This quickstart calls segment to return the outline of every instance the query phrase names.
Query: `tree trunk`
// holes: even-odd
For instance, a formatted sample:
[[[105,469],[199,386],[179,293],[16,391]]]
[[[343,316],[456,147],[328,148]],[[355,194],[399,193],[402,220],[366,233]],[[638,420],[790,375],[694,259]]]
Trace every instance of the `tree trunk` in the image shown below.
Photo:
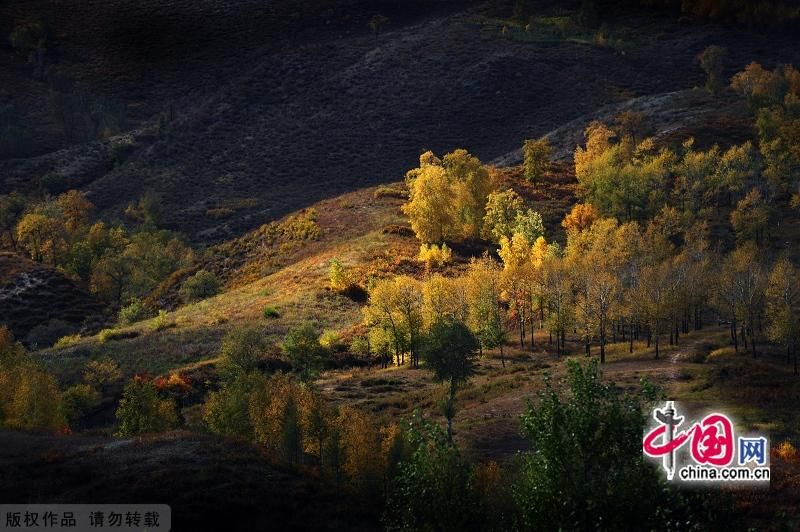
[[[501,358],[502,367],[505,368],[505,362],[504,355],[504,351],[502,341],[499,346]]]
[[[659,359],[659,337],[656,333],[655,338],[655,359]]]

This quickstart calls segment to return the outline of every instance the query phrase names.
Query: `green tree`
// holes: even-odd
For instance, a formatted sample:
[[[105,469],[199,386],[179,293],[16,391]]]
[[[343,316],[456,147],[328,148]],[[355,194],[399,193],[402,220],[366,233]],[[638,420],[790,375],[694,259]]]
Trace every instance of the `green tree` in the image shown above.
[[[475,361],[479,347],[479,343],[466,325],[457,321],[441,321],[434,324],[430,329],[422,343],[421,350],[421,356],[425,363],[425,367],[433,373],[436,380],[448,386],[447,397],[443,406],[444,414],[447,420],[447,432],[448,440],[452,442],[452,422],[455,412],[455,396],[458,387],[469,379],[475,372]]]
[[[241,326],[231,329],[224,335],[220,348],[220,369],[225,378],[232,379],[240,375],[246,375],[252,373],[258,369],[258,365],[266,349],[266,343],[261,331],[254,327]]]
[[[133,378],[125,387],[116,414],[119,424],[117,435],[121,437],[133,436],[148,433],[156,433],[165,431],[175,427],[178,421],[175,403],[173,399],[164,399],[160,398],[156,389],[152,382],[146,381],[140,378]]]
[[[508,189],[504,191],[489,193],[485,210],[484,227],[484,236],[491,239],[498,244],[503,237],[510,238],[513,236],[517,221],[517,217],[523,208],[523,200],[513,189]]]
[[[529,139],[525,141],[523,147],[523,161],[524,175],[526,179],[535,185],[541,182],[546,173],[550,168],[552,151],[549,140],[545,137],[535,140]]]
[[[390,529],[414,531],[419,530],[480,530],[483,518],[474,484],[474,471],[440,427],[423,419],[416,411],[405,425],[406,445],[410,452],[408,457],[399,463],[399,471],[392,481],[385,518]]]
[[[225,436],[250,440],[254,439],[254,431],[250,411],[251,398],[254,392],[265,385],[264,378],[260,373],[239,374],[226,378],[218,391],[211,392],[203,406],[203,420],[211,431]]]
[[[531,245],[544,235],[544,225],[541,215],[529,208],[525,211],[520,210],[517,215],[515,220],[513,233],[523,235]]]
[[[566,396],[553,387],[548,377],[536,403],[530,402],[521,418],[523,431],[531,443],[532,450],[521,455],[519,479],[512,490],[521,514],[519,528],[529,530],[585,530],[599,528],[611,530],[652,529],[669,528],[669,523],[698,527],[695,518],[678,493],[666,490],[657,476],[656,469],[644,461],[641,449],[641,439],[645,422],[643,403],[638,397],[618,393],[612,384],[603,383],[596,360],[580,366],[576,361],[568,361],[568,390]]]
[[[305,322],[292,329],[286,337],[282,345],[282,349],[291,362],[294,370],[303,382],[308,382],[314,379],[323,367],[327,357],[327,351],[320,343],[320,333],[313,323]]]

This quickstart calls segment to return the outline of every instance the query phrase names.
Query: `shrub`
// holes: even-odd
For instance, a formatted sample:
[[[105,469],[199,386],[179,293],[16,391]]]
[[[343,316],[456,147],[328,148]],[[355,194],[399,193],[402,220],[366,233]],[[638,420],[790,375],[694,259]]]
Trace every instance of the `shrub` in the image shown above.
[[[330,264],[329,273],[329,277],[330,287],[332,290],[340,292],[345,290],[353,283],[352,274],[343,264],[339,259],[333,259]]]
[[[273,306],[265,306],[263,310],[263,314],[265,319],[275,319],[280,318],[280,312]]]
[[[211,431],[228,437],[236,437],[250,440],[254,438],[253,426],[250,415],[249,406],[252,395],[255,390],[264,385],[264,377],[258,374],[237,375],[233,380],[225,381],[219,391],[211,392],[203,408],[203,420]]]
[[[110,341],[132,338],[136,337],[140,334],[136,331],[129,331],[121,330],[110,328],[106,328],[101,330],[98,334],[98,341],[101,343],[106,343]]]
[[[100,395],[93,387],[88,384],[76,384],[66,389],[63,393],[63,399],[65,415],[70,426],[74,426],[78,423],[100,403]]]
[[[240,375],[248,374],[256,370],[263,353],[267,347],[262,334],[258,329],[250,327],[238,327],[228,331],[223,338],[220,349],[220,366],[224,378],[233,379]]]
[[[81,338],[80,334],[76,334],[74,335],[68,335],[61,338],[55,343],[54,347],[58,349],[62,349],[76,345],[80,342]]]
[[[157,316],[153,320],[151,324],[151,330],[155,331],[159,331],[174,327],[176,325],[174,321],[170,320],[168,313],[164,309],[159,310]]]
[[[374,193],[374,198],[376,199],[387,198],[400,199],[404,200],[408,199],[408,192],[399,188],[387,186],[381,186],[376,189]]]
[[[785,440],[778,445],[778,446],[774,448],[773,453],[788,463],[794,463],[800,461],[800,454],[795,446],[788,440]]]
[[[83,375],[84,382],[90,385],[101,394],[110,386],[118,382],[122,379],[122,372],[116,362],[108,357],[104,359],[89,361],[84,368]]]
[[[139,298],[133,298],[128,305],[121,308],[118,314],[118,324],[122,326],[129,325],[152,317],[151,311],[146,307]]]
[[[220,281],[214,273],[204,270],[200,270],[192,276],[187,279],[182,285],[180,289],[180,294],[184,301],[189,302],[201,300],[215,295],[219,292],[221,285]]]
[[[319,344],[326,349],[333,352],[340,352],[345,350],[346,348],[341,336],[338,332],[330,330],[324,330],[319,339]]]
[[[132,436],[147,433],[163,432],[176,426],[178,421],[175,403],[172,399],[161,399],[153,383],[147,382],[140,378],[133,378],[125,387],[116,415],[119,425],[117,435],[123,437]]]
[[[328,351],[320,343],[320,334],[312,323],[307,322],[296,327],[286,337],[282,346],[284,352],[291,362],[294,370],[303,381],[313,380],[322,368]]]
[[[442,244],[441,247],[434,244],[430,245],[422,244],[419,251],[418,260],[424,263],[429,267],[441,267],[452,262],[452,251],[446,244]]]

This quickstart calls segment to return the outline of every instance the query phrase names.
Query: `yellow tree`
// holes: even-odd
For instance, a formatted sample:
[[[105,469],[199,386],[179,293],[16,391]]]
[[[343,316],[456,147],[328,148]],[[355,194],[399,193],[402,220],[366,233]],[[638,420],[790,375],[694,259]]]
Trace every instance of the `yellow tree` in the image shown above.
[[[605,363],[605,348],[608,330],[619,310],[620,295],[622,287],[618,273],[625,258],[625,247],[618,241],[618,226],[615,219],[603,219],[594,223],[588,231],[571,235],[568,240],[567,257],[571,264],[576,294],[576,313],[578,321],[583,324],[587,355],[590,352],[591,339],[597,334],[600,344],[600,362]]]
[[[369,290],[369,301],[363,310],[365,324],[373,331],[378,330],[383,331],[383,335],[376,335],[372,331],[369,338],[380,345],[390,338],[397,366],[401,365],[401,354],[405,352],[405,347],[407,343],[407,331],[403,328],[401,317],[397,314],[395,302],[397,298],[397,287],[393,279],[379,281]]]
[[[581,232],[587,229],[599,218],[599,214],[595,208],[589,203],[576,203],[573,207],[570,213],[566,215],[561,224],[567,233]]]
[[[62,213],[64,218],[64,222],[67,232],[73,237],[80,233],[84,228],[88,226],[93,211],[95,207],[85,196],[82,192],[75,190],[71,190],[58,196],[56,202]]]
[[[498,252],[503,263],[503,270],[501,276],[501,284],[504,294],[510,305],[511,313],[518,325],[520,337],[520,346],[524,349],[526,334],[526,324],[531,305],[531,291],[533,272],[533,263],[531,259],[531,245],[525,236],[520,234],[515,234],[510,238],[502,237],[500,241],[500,248]]]
[[[730,253],[723,263],[722,272],[718,286],[718,291],[732,307],[734,319],[743,325],[741,335],[747,350],[749,338],[753,357],[757,356],[756,337],[757,330],[756,325],[760,320],[763,310],[767,278],[764,268],[759,258],[760,252],[754,244],[748,243]],[[736,333],[734,328],[734,339]]]
[[[549,168],[551,161],[551,148],[550,143],[546,136],[536,140],[531,139],[525,140],[523,147],[523,160],[524,174],[526,179],[535,185],[540,182]]]
[[[411,364],[414,368],[419,366],[419,358],[418,351],[423,332],[423,297],[421,283],[413,278],[406,276],[397,276],[394,281],[396,288],[394,304],[402,325],[408,333],[408,350]]]
[[[63,222],[59,217],[41,212],[33,212],[23,216],[18,223],[16,230],[18,244],[27,251],[33,260],[39,262],[47,262],[56,267],[67,252],[66,232]]]
[[[782,257],[774,265],[769,276],[766,293],[767,316],[769,321],[769,325],[767,331],[769,339],[786,347],[787,363],[792,354],[794,355],[794,373],[798,375],[798,348],[800,344],[800,272],[794,264],[786,257]]]
[[[412,227],[418,239],[425,243],[439,243],[454,236],[457,217],[452,196],[451,179],[446,170],[440,164],[425,162],[430,159],[424,153],[420,158],[420,167],[407,173],[406,181],[409,191],[409,201],[402,206],[403,212],[408,216]]]
[[[493,189],[492,179],[486,167],[476,158],[463,149],[458,149],[443,156],[443,166],[449,175],[453,190],[453,196],[457,218],[461,229],[461,236],[468,238],[477,238],[481,235],[488,195]]]
[[[469,309],[465,281],[461,278],[453,278],[445,277],[439,274],[434,274],[422,285],[423,301],[423,310],[424,326],[429,327],[438,321],[447,320],[467,321]]]
[[[505,339],[505,330],[503,316],[503,311],[500,305],[501,294],[500,279],[500,267],[495,260],[486,255],[480,258],[472,260],[465,277],[465,281],[469,310],[468,325],[480,342],[480,349],[499,347],[502,365],[505,366],[503,346]]]
[[[558,255],[551,253],[544,258],[541,265],[541,273],[543,293],[548,309],[547,324],[549,328],[556,336],[556,347],[558,355],[561,355],[565,347],[566,331],[573,323],[573,296],[572,281],[569,269],[565,264],[564,259]]]

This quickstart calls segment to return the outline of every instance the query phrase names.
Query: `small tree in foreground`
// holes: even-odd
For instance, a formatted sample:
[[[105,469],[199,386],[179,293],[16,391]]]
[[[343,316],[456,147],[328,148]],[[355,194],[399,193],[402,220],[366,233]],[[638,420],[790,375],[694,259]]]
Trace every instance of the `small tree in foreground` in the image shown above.
[[[570,360],[568,370],[568,392],[565,397],[546,380],[546,389],[540,393],[537,404],[530,403],[521,418],[523,431],[531,442],[532,451],[520,456],[520,477],[514,488],[514,497],[519,507],[521,522],[518,527],[525,530],[652,529],[702,529],[683,495],[668,489],[659,479],[657,469],[644,461],[640,445],[646,419],[641,398],[629,395],[623,395],[602,380],[595,360],[584,365]],[[656,400],[656,395],[651,386],[646,386],[648,400]]]
[[[455,411],[455,396],[458,386],[466,381],[475,371],[474,363],[479,349],[479,342],[466,325],[457,321],[439,321],[432,326],[422,344],[421,351],[422,358],[425,362],[426,368],[433,372],[436,380],[448,384],[448,393],[443,406],[444,415],[447,419],[447,433],[448,441],[452,442],[452,421]]]
[[[411,456],[399,463],[399,470],[391,485],[391,494],[387,501],[385,520],[390,530],[479,530],[481,519],[479,502],[473,483],[473,471],[468,462],[462,458],[457,447],[451,444],[441,427],[423,419],[417,411],[404,429]]]

